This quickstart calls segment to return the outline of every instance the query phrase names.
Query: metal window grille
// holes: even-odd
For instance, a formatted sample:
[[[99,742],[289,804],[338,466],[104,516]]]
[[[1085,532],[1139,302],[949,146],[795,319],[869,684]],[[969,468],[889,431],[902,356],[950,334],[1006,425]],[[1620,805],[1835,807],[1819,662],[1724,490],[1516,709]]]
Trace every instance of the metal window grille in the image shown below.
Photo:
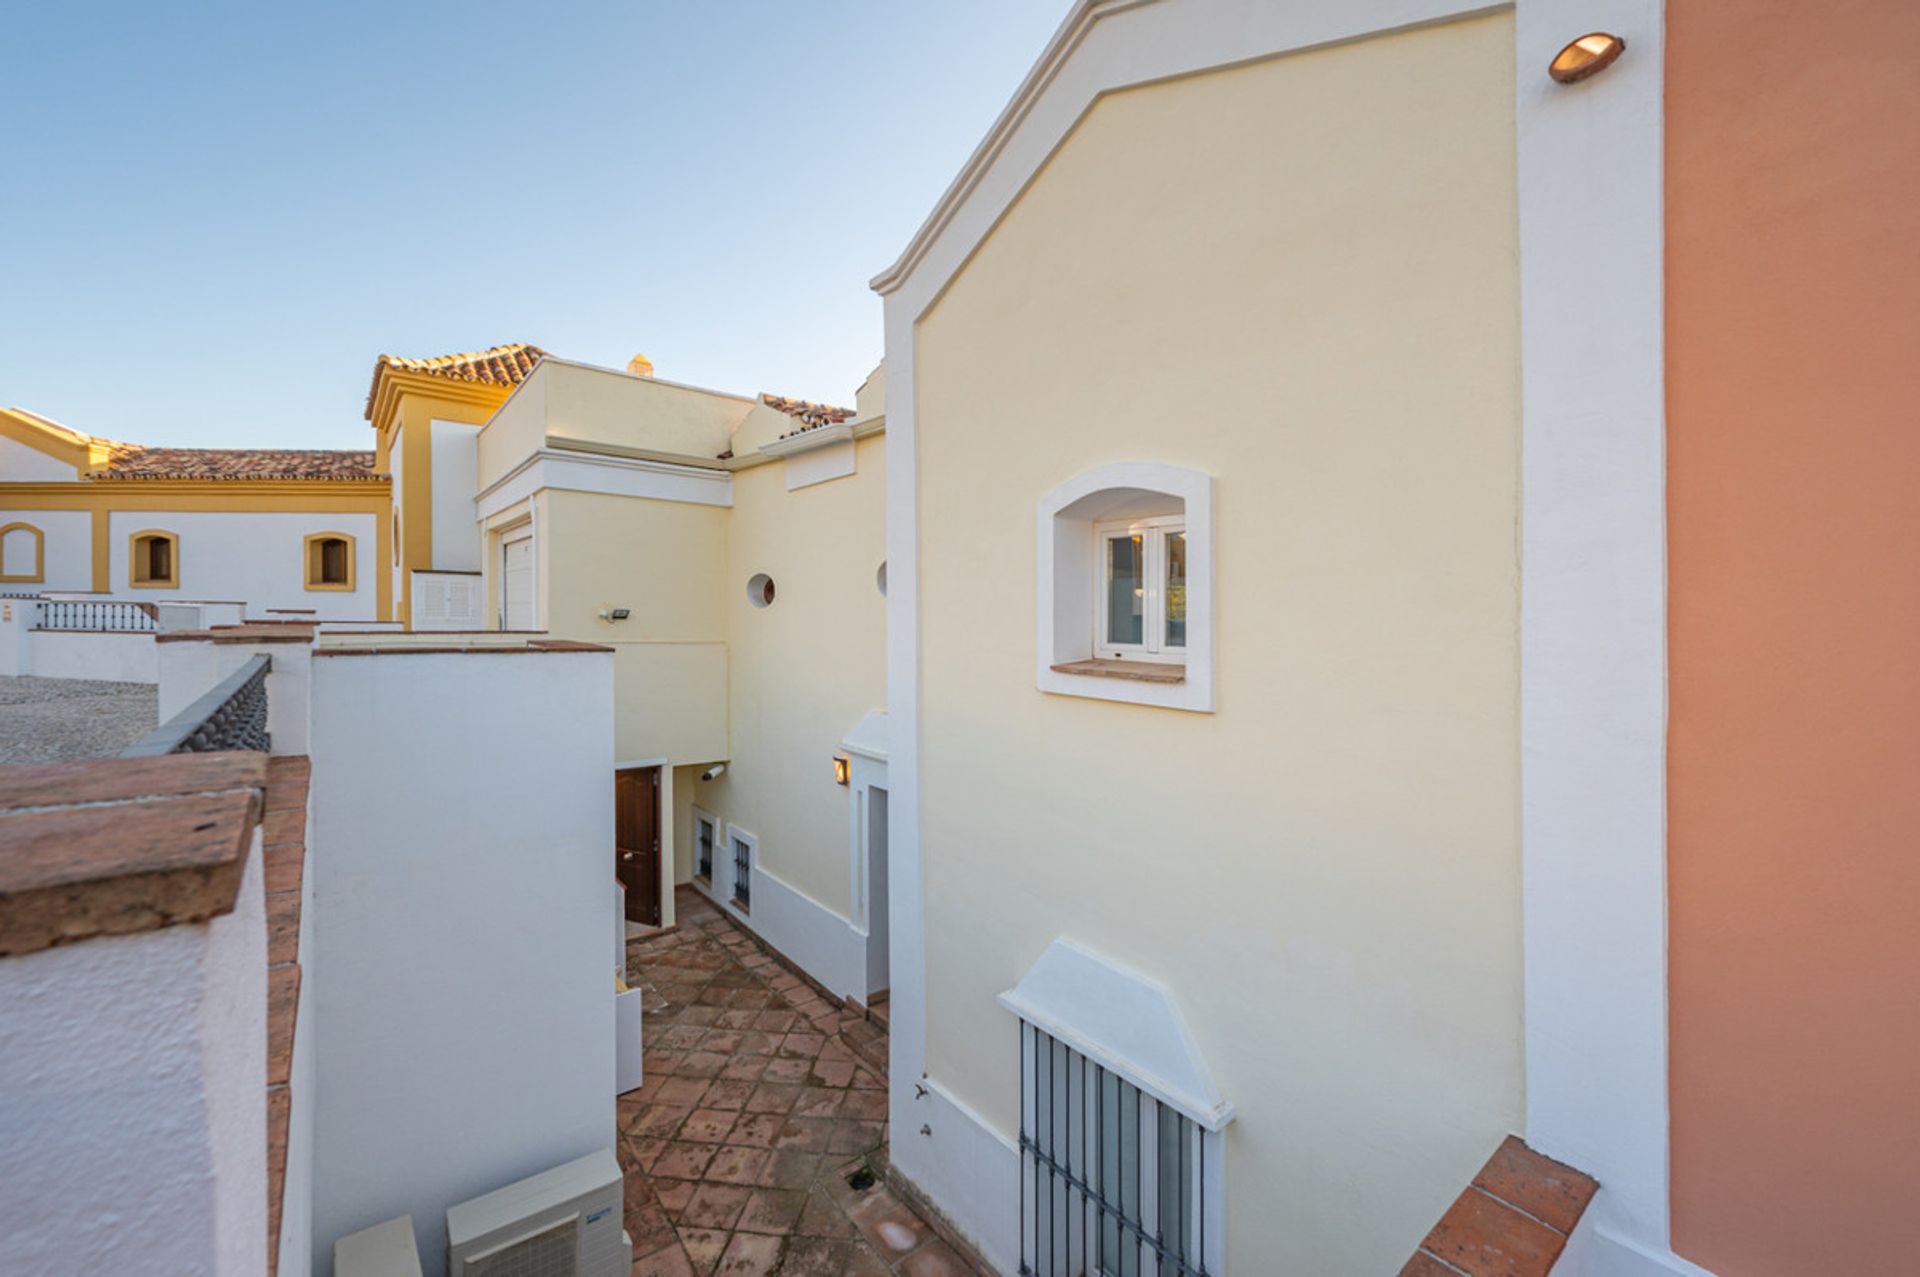
[[[696,822],[697,854],[697,874],[711,881],[712,876],[715,830],[712,822],[699,818]]]
[[[1031,1024],[1021,1024],[1022,1109],[1021,1274],[1025,1277],[1206,1277],[1208,1194],[1218,1198],[1218,1186],[1208,1184],[1215,1134]]]
[[[733,900],[742,906],[749,906],[750,899],[751,846],[744,840],[736,837],[733,842],[734,876],[732,891]]]

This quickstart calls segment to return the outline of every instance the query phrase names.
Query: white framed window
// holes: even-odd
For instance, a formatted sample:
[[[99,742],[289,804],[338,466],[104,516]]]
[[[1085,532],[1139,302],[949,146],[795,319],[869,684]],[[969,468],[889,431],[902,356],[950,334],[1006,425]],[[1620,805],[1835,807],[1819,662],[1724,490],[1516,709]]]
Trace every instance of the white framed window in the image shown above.
[[[1234,1108],[1218,1090],[1197,1041],[1167,987],[1069,939],[1055,939],[1016,985],[997,999],[1017,1020],[1020,1093],[1020,1272],[1031,1274],[1072,1273],[1096,1277],[1219,1277],[1225,1257],[1225,1139]]]
[[[1186,663],[1186,607],[1187,546],[1184,514],[1095,523],[1094,646],[1097,657],[1120,660],[1141,660],[1182,665]]]
[[[719,848],[721,833],[721,825],[717,818],[695,805],[692,810],[693,858],[693,873],[695,877],[704,880],[711,889],[714,878],[714,864]]]
[[[1157,462],[1121,462],[1092,469],[1054,488],[1038,504],[1036,686],[1043,692],[1206,712],[1214,709],[1213,508],[1212,477],[1201,472]]]

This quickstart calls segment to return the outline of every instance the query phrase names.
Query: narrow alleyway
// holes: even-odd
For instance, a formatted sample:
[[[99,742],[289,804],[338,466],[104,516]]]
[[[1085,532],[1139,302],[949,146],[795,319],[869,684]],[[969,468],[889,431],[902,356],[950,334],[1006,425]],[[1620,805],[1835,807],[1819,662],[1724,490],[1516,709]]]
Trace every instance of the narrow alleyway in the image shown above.
[[[628,981],[645,990],[646,1084],[619,1101],[622,1164],[626,1172],[626,1226],[634,1241],[634,1277],[888,1277],[954,1277],[976,1271],[885,1186],[887,1143],[884,1032],[873,1022],[832,1003],[761,949],[697,893],[681,892],[676,930],[628,943]]]

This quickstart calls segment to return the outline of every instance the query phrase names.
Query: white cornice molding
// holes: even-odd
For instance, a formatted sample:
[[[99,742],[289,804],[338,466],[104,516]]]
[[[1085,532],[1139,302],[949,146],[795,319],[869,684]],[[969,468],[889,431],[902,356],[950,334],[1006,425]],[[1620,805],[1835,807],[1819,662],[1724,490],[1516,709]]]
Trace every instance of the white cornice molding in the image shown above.
[[[1161,0],[1080,0],[1063,21],[1033,67],[898,259],[869,282],[872,288],[883,295],[893,291],[918,262],[972,191],[1036,102],[1093,26],[1107,15]]]
[[[758,450],[761,454],[775,458],[788,457],[833,444],[851,442],[856,438],[853,423],[839,423],[833,425],[818,427],[780,438],[761,446]]]

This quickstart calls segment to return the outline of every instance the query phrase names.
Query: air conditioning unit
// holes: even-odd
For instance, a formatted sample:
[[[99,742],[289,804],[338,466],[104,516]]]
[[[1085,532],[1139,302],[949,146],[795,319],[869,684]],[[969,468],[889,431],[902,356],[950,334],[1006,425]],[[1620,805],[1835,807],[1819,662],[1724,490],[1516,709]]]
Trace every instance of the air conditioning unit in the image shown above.
[[[447,1211],[448,1277],[629,1277],[632,1263],[631,1242],[622,1228],[623,1176],[612,1150],[602,1150],[453,1207]]]

